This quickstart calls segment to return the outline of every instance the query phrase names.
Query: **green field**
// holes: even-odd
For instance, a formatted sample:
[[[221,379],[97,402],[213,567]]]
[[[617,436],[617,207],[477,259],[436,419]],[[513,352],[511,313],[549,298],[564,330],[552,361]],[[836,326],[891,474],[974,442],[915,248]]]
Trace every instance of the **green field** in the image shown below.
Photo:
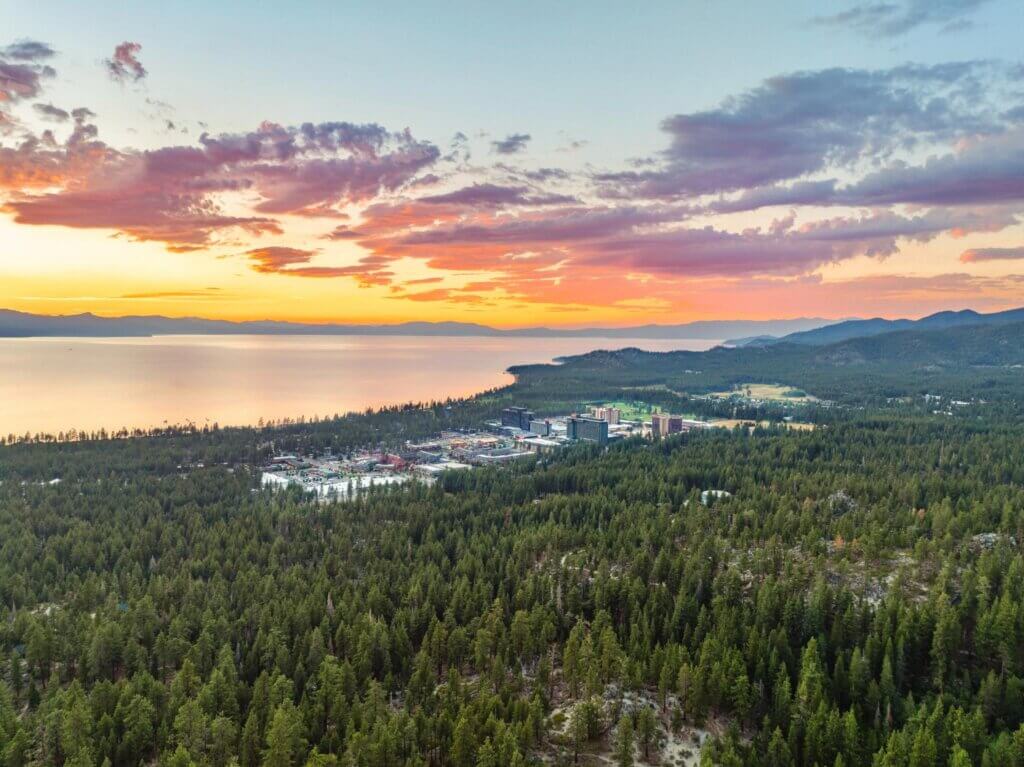
[[[786,385],[749,383],[735,385],[731,390],[712,393],[711,396],[725,398],[732,396],[742,396],[750,399],[796,403],[814,402],[815,398],[798,388]]]

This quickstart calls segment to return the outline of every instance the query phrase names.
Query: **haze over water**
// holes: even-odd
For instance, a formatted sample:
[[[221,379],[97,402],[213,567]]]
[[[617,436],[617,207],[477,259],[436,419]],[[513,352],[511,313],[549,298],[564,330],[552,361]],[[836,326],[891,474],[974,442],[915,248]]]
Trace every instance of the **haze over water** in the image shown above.
[[[0,339],[0,434],[55,433],[62,431],[157,427],[181,423],[243,425],[265,420],[332,415],[371,407],[465,396],[512,382],[505,370],[511,365],[548,362],[558,356],[633,346],[654,351],[709,349],[718,342],[699,339],[506,338],[379,336],[165,336],[141,338],[56,338]]]

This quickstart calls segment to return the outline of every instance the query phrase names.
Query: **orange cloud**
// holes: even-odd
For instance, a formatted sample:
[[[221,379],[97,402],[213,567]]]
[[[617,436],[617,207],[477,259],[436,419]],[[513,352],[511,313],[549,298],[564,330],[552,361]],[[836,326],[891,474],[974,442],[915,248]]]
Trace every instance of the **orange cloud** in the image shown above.
[[[962,253],[959,260],[964,263],[974,263],[986,261],[992,261],[1019,260],[1024,259],[1024,246],[1017,247],[991,248],[980,248],[967,250]]]

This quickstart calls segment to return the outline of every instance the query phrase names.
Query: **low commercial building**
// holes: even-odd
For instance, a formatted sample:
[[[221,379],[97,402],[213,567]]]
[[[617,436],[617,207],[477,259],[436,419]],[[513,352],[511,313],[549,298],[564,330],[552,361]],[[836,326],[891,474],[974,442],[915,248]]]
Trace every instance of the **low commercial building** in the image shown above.
[[[531,421],[529,430],[531,433],[541,437],[546,437],[550,435],[551,431],[551,423],[547,420],[540,420],[536,419]]]
[[[478,465],[498,465],[517,460],[529,454],[515,447],[502,447],[478,452],[471,457],[471,460]]]
[[[294,483],[298,483],[297,478],[293,478],[281,473],[264,471],[261,476],[261,487],[268,489],[283,489]]]
[[[443,461],[434,463],[418,464],[412,470],[420,475],[434,477],[446,471],[452,471],[472,468],[469,464],[453,461]]]
[[[562,443],[554,440],[542,437],[532,437],[521,440],[521,445],[530,452],[540,455],[553,453],[562,447]]]

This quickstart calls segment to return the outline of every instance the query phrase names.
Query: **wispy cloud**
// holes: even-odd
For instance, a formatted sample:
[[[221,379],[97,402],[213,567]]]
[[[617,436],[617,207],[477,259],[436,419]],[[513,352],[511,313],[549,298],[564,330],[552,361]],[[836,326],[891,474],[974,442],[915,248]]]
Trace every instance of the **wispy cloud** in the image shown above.
[[[278,246],[269,246],[248,251],[242,255],[252,261],[252,270],[265,274],[274,274],[294,277],[315,278],[354,277],[365,286],[373,284],[382,285],[389,284],[394,273],[384,268],[390,261],[370,256],[361,259],[357,264],[346,266],[321,266],[309,264],[320,251]]]
[[[38,103],[33,105],[34,111],[44,119],[59,122],[64,122],[70,119],[72,115],[67,111],[57,107],[52,104],[46,104]]]
[[[980,248],[970,249],[963,252],[960,257],[960,261],[964,263],[974,263],[988,261],[1024,260],[1024,245],[1019,247],[991,248]]]
[[[50,45],[36,40],[25,39],[0,48],[0,57],[21,61],[38,62],[54,57],[56,52]]]
[[[507,136],[503,139],[492,141],[491,145],[494,152],[505,155],[512,155],[524,151],[527,145],[532,138],[530,134],[522,133],[515,133]]]
[[[957,31],[971,26],[969,17],[990,0],[894,0],[890,2],[860,2],[839,13],[815,17],[812,22],[819,25],[846,28],[869,37],[895,37],[926,25],[939,26],[942,31]]]
[[[120,300],[137,301],[174,299],[195,300],[209,300],[213,299],[220,300],[231,297],[220,288],[214,287],[198,289],[164,290],[158,291],[136,292],[123,294],[117,297]]]

